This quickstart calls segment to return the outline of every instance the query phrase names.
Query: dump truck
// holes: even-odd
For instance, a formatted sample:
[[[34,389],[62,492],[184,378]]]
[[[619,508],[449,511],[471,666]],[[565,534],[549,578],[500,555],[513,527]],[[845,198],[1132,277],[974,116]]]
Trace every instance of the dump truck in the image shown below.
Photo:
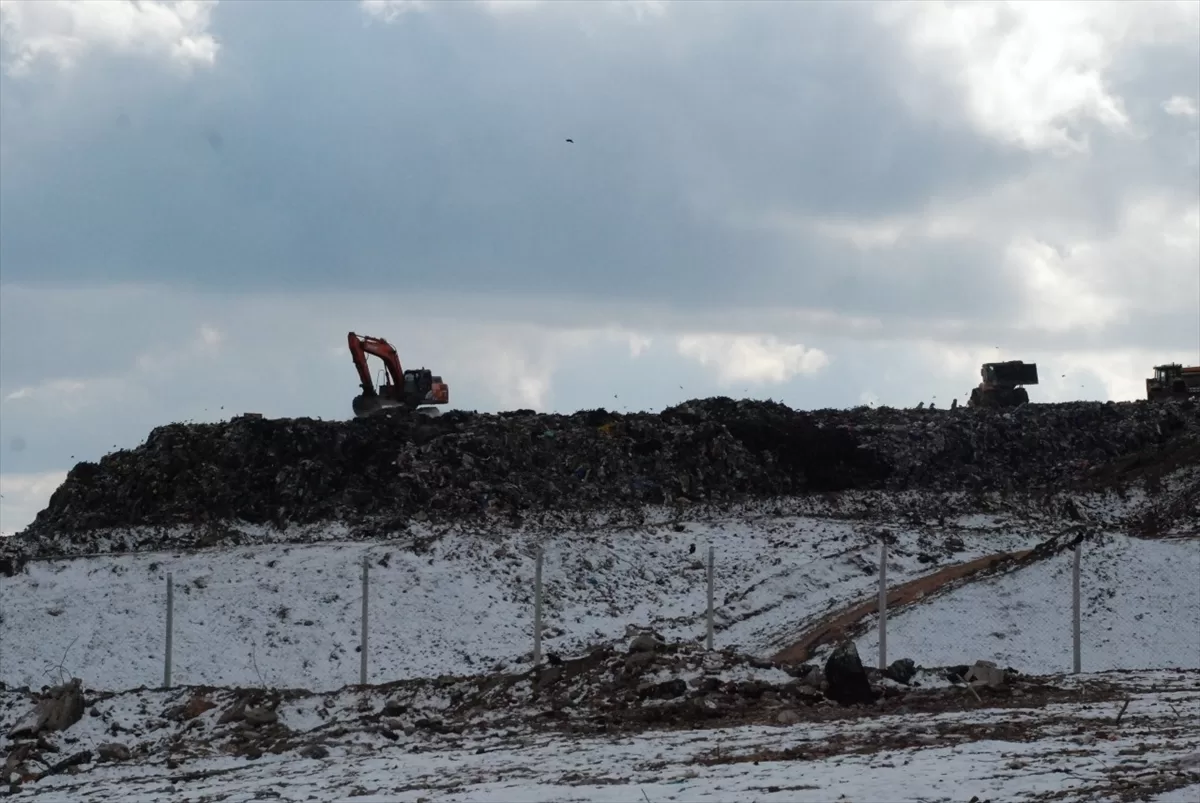
[[[1154,366],[1154,376],[1146,379],[1147,400],[1200,398],[1200,366],[1184,366],[1178,363]]]
[[[1015,360],[1002,362],[986,363],[981,366],[981,382],[976,388],[972,389],[968,404],[973,407],[1012,407],[1029,402],[1029,396],[1023,385],[1037,385],[1039,380],[1036,364]]]

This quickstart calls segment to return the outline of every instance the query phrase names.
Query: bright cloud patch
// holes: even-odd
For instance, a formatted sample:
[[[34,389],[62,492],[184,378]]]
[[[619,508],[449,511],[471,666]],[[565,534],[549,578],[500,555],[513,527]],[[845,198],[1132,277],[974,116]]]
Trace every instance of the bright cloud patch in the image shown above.
[[[408,13],[432,11],[437,5],[437,1],[425,0],[361,0],[360,6],[364,12],[370,16],[389,23],[398,21]],[[513,13],[531,10],[541,5],[544,0],[470,0],[474,6],[495,14]]]
[[[386,22],[393,22],[399,19],[405,14],[414,12],[427,10],[429,6],[426,0],[361,0],[360,6],[365,13],[372,17],[380,19]]]
[[[926,67],[925,79],[951,82],[961,94],[972,121],[983,133],[1033,151],[1079,152],[1087,149],[1087,124],[1098,125],[1114,131],[1129,131],[1132,125],[1123,100],[1110,87],[1109,72],[1121,47],[1151,41],[1160,44],[1194,40],[1200,3],[1007,3],[970,1],[948,3],[893,3],[880,6],[880,19],[903,29],[914,60]],[[911,99],[922,105],[928,102],[927,96],[912,94]],[[928,92],[914,87],[912,93]]]
[[[3,401],[5,413],[17,411],[16,405],[35,407],[40,413],[49,415],[75,414],[86,409],[113,403],[127,395],[129,388],[121,379],[105,378],[82,379],[68,378],[53,378],[31,385],[25,385],[10,391],[4,390]]]
[[[1185,96],[1178,95],[1172,97],[1163,103],[1163,108],[1166,113],[1173,116],[1196,117],[1200,114],[1195,100]]]
[[[1193,267],[1200,263],[1200,204],[1180,205],[1168,198],[1152,197],[1129,203],[1115,231],[1106,237],[1065,243],[1057,247],[1032,239],[1013,241],[1008,254],[1011,265],[1024,279],[1028,302],[1021,323],[1048,332],[1102,330],[1107,324],[1139,314],[1153,320],[1154,315],[1172,311],[1192,315],[1200,298],[1200,272]]]
[[[1058,332],[1080,329],[1099,330],[1115,319],[1123,306],[1117,299],[1105,297],[1076,272],[1077,264],[1048,244],[1030,239],[1011,243],[1007,254],[1010,265],[1023,276],[1027,294],[1025,312],[1021,320],[1027,326]]]
[[[57,379],[44,382],[36,386],[24,386],[16,390],[6,393],[4,397],[4,401],[16,401],[37,398],[43,395],[64,396],[71,396],[86,391],[88,383],[76,380],[66,379]]]
[[[547,0],[469,0],[473,6],[498,15],[524,12],[556,6],[555,11],[560,11],[566,8],[576,11],[587,11],[591,7],[600,7],[607,11],[618,11],[630,14],[639,19],[650,16],[661,16],[666,12],[667,0],[594,0],[588,3],[575,4],[574,10],[569,4]],[[396,22],[405,15],[413,12],[433,10],[438,3],[434,0],[360,0],[360,6],[367,15],[388,22]]]
[[[26,74],[43,59],[61,69],[71,69],[92,50],[165,59],[180,67],[206,66],[214,64],[219,45],[208,29],[215,0],[3,0],[0,4],[0,38],[9,54],[4,68],[12,75]]]
[[[220,352],[224,337],[223,332],[208,324],[201,324],[190,339],[183,344],[173,343],[162,344],[140,353],[134,362],[140,370],[149,373],[161,370],[169,366],[184,365],[194,368],[199,367],[198,361],[216,357]]]
[[[819,349],[786,343],[773,336],[703,334],[678,337],[677,350],[682,355],[697,361],[706,367],[714,369],[720,382],[727,385],[739,382],[762,383],[781,383],[800,375],[815,375],[830,363],[829,357]]]
[[[0,537],[12,535],[32,521],[38,511],[44,508],[53,492],[66,479],[67,471],[52,471],[41,473],[23,474],[5,473],[0,475]]]

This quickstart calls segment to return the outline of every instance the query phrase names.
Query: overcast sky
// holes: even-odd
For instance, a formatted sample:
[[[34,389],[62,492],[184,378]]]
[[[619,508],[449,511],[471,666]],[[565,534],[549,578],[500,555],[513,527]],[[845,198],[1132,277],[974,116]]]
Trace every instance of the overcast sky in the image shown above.
[[[984,360],[1020,358],[1040,363],[1035,401],[1138,398],[1152,364],[1200,359],[1200,2],[1064,3],[579,2],[201,2],[2,0],[0,29],[0,531],[24,527],[75,462],[139,444],[152,427],[176,420],[214,420],[241,412],[348,419],[358,382],[344,342],[347,330],[389,338],[408,367],[428,366],[449,381],[453,408],[656,409],[703,395],[772,397],[801,408],[964,401]]]

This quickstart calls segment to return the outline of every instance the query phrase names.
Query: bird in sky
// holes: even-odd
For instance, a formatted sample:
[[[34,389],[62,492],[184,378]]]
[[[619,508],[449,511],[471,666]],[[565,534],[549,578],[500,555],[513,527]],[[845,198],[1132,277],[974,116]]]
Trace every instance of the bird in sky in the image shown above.
[[[567,138],[566,141],[568,143],[574,144],[574,140],[571,138]]]

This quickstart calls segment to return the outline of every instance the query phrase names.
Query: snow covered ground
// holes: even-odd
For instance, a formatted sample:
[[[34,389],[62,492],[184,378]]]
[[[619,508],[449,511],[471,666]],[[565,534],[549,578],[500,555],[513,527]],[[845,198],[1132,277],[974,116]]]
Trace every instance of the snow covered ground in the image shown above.
[[[161,756],[99,766],[79,774],[51,776],[24,786],[14,799],[69,803],[121,800],[125,803],[225,803],[258,800],[376,803],[475,803],[664,802],[875,801],[961,803],[970,799],[1030,803],[1065,801],[1191,803],[1200,792],[1200,677],[1196,673],[1147,672],[1057,679],[1064,701],[1022,704],[1018,699],[996,708],[973,702],[964,690],[942,710],[875,715],[868,711],[827,722],[586,736],[524,729],[517,733],[421,734],[384,738],[343,737],[320,758],[301,758],[294,752],[249,759],[215,755],[167,768]],[[163,705],[162,692],[141,692],[100,704],[107,709],[123,706],[128,717]],[[72,751],[109,738],[93,716],[77,724]],[[1088,694],[1099,682],[1118,686],[1103,699]],[[310,727],[326,727],[315,717]]]
[[[889,551],[889,583],[898,584],[945,566],[1033,546],[1076,522],[1030,511],[961,515],[937,524],[904,513],[922,500],[892,498],[883,512],[875,499],[847,497],[827,504],[823,515],[736,516],[631,529],[446,534],[397,542],[342,541],[153,552],[30,562],[25,571],[0,583],[0,683],[38,687],[66,672],[81,676],[92,689],[126,689],[162,682],[167,572],[173,573],[175,588],[173,682],[180,684],[247,685],[332,689],[358,681],[361,608],[361,561],[370,561],[369,678],[373,681],[482,672],[527,661],[532,648],[534,554],[539,543],[545,551],[543,649],[567,653],[626,638],[629,626],[652,626],[669,639],[702,638],[706,603],[704,558],[711,544],[716,554],[716,644],[767,657],[795,642],[819,617],[875,594],[878,532],[885,529],[897,539]],[[889,627],[889,657],[910,657],[925,665],[961,664],[988,657],[1028,672],[1053,672],[1070,668],[1070,556],[1065,555],[1018,573],[971,585],[895,613]],[[1084,668],[1200,666],[1196,621],[1200,620],[1200,541],[1156,542],[1110,536],[1085,556]],[[1123,503],[1110,495],[1079,503],[1094,520],[1116,522],[1140,502],[1136,491]],[[864,656],[875,655],[873,631],[858,642]]]
[[[362,558],[370,564],[369,660],[371,681],[472,673],[523,660],[532,649],[533,585],[536,543],[544,546],[544,650],[567,652],[626,638],[627,625],[653,626],[671,640],[702,637],[706,596],[704,559],[710,544],[716,553],[716,644],[766,656],[791,643],[814,618],[872,594],[877,584],[877,532],[885,526],[898,540],[890,549],[889,579],[898,583],[950,564],[1032,546],[1053,533],[1049,523],[1034,527],[1004,516],[973,515],[941,526],[798,515],[670,524],[633,531],[569,531],[489,537],[461,533],[403,543],[342,542],[301,545],[276,544],[185,552],[148,552],[28,563],[26,571],[0,583],[0,682],[39,687],[64,671],[83,677],[90,688],[120,689],[159,684],[162,677],[167,572],[174,576],[174,682],[183,684],[254,685],[330,689],[358,681]],[[951,663],[971,662],[976,656],[966,648]]]
[[[1084,671],[1162,667],[1200,668],[1200,540],[1158,541],[1109,534],[1082,546],[1081,579],[1081,663]],[[963,663],[965,655],[1036,673],[1064,672],[1072,669],[1072,591],[1073,555],[1071,551],[1013,572],[969,583],[895,612],[888,616],[887,641],[889,656],[912,657],[929,666]],[[875,626],[856,642],[862,656],[877,654],[879,630],[874,616]]]
[[[1058,679],[1074,691],[1050,701],[981,699],[923,672],[922,683],[954,697],[937,711],[913,700],[877,710],[803,709],[799,726],[768,725],[776,714],[727,721],[584,735],[537,721],[538,699],[521,697],[522,714],[488,709],[463,733],[411,726],[454,698],[438,677],[528,668],[532,642],[534,555],[544,549],[544,650],[571,654],[600,643],[625,642],[631,626],[651,626],[670,640],[702,638],[706,600],[704,557],[710,544],[716,553],[716,644],[765,657],[791,644],[823,617],[875,596],[880,531],[890,533],[888,579],[894,586],[954,564],[1033,547],[1080,524],[1049,505],[931,516],[922,499],[830,498],[821,509],[664,522],[640,528],[543,528],[518,532],[420,534],[403,541],[334,540],[344,530],[308,533],[309,544],[280,543],[278,535],[251,546],[113,554],[29,563],[18,575],[0,580],[0,683],[36,688],[74,674],[91,691],[108,690],[70,730],[50,737],[64,756],[117,740],[133,749],[132,758],[26,783],[16,800],[228,803],[260,799],[391,803],[427,801],[967,801],[1144,801],[1183,803],[1200,799],[1200,674],[1158,668],[1200,668],[1200,540],[1148,541],[1115,534],[1146,501],[1136,493],[1083,499],[1077,507],[1102,536],[1085,546],[1083,660],[1087,672],[1130,667],[1140,671]],[[889,656],[936,667],[990,659],[1030,674],[1070,669],[1071,553],[1011,572],[975,579],[893,611],[888,628]],[[183,686],[306,688],[330,695],[284,694],[277,714],[291,746],[252,757],[230,755],[239,725],[218,722],[236,691],[205,692],[221,705],[190,721],[171,721],[164,712],[199,693]],[[345,688],[358,681],[362,558],[370,574],[369,676],[376,683],[419,677],[421,705],[407,711],[405,727],[377,730],[390,690]],[[174,689],[125,691],[161,683],[167,572],[174,576]],[[24,694],[0,690],[0,724],[5,730],[29,709]],[[781,669],[742,665],[724,680],[790,681]],[[873,664],[878,633],[871,628],[857,641],[864,660]],[[1119,684],[1120,696],[1089,696],[1092,683]],[[647,673],[646,683],[691,675],[676,669]],[[302,754],[299,745],[321,743],[324,755]]]

